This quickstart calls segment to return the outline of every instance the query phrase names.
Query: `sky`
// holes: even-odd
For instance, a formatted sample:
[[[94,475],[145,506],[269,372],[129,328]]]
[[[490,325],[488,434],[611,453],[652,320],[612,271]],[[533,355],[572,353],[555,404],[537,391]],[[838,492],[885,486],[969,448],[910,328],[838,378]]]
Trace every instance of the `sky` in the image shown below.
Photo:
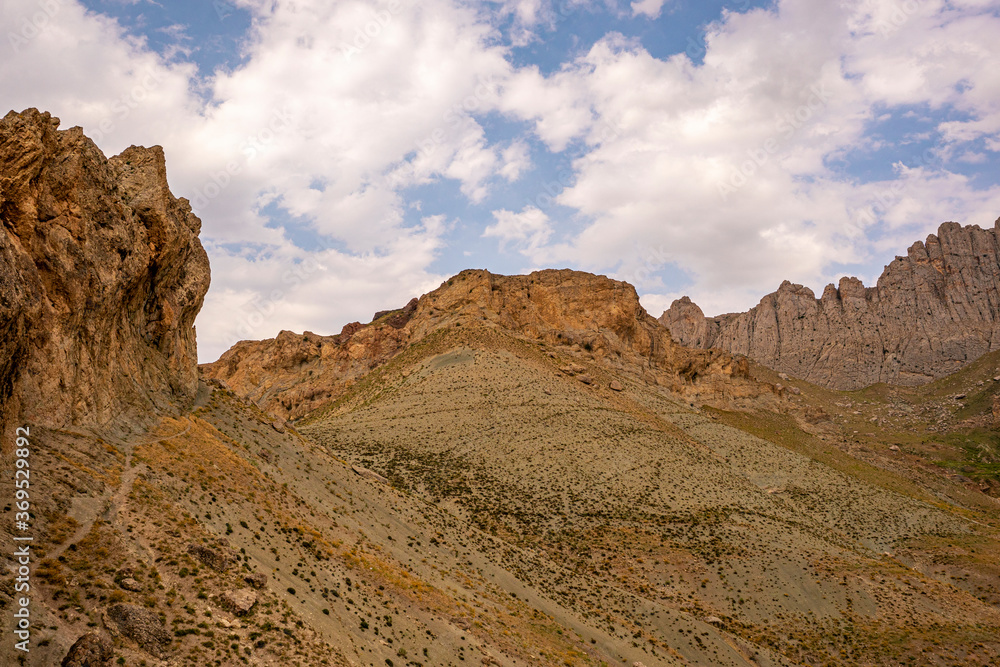
[[[787,279],[817,291],[847,274],[873,285],[885,264],[946,221],[993,226],[1000,208],[1000,0],[775,0],[488,0],[176,0],[4,0],[0,8],[0,113],[33,107],[53,113],[65,128],[79,125],[109,157],[131,145],[164,146],[172,193],[188,199],[203,222],[202,238],[212,262],[212,285],[197,323],[200,359],[211,362],[238,340],[272,337],[282,329],[330,334],[428,291],[464,268],[484,268],[503,275],[566,266],[633,283],[645,308],[655,316],[687,294],[709,315],[748,309]]]

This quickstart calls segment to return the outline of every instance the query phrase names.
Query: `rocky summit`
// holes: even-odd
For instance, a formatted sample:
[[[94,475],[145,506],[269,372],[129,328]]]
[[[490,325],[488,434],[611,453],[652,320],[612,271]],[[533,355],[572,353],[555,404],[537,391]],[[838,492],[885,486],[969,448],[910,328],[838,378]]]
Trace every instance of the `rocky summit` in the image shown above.
[[[696,348],[716,348],[748,357],[773,369],[834,389],[856,389],[878,383],[915,386],[955,372],[968,363],[1000,347],[1000,219],[992,230],[946,222],[923,242],[917,242],[885,268],[875,287],[866,288],[857,278],[842,278],[838,286],[828,285],[818,300],[810,289],[787,281],[748,312],[706,318],[699,307],[686,297],[678,300],[659,318],[679,343]]]
[[[317,666],[352,667],[772,667],[1000,665],[1000,352],[987,353],[957,372],[919,387],[877,386],[859,393],[828,390],[721,349],[687,349],[642,308],[631,285],[574,270],[545,270],[518,277],[466,270],[395,310],[374,303],[372,322],[348,324],[336,335],[283,332],[272,340],[240,342],[214,363],[196,368],[192,323],[208,284],[208,268],[190,207],[167,190],[162,150],[133,148],[107,161],[79,129],[60,131],[55,118],[30,110],[0,122],[2,253],[0,260],[0,377],[4,412],[26,437],[2,441],[3,461],[29,460],[30,486],[0,477],[0,537],[8,546],[29,535],[27,566],[11,547],[0,554],[0,567],[30,580],[30,592],[17,590],[11,575],[0,586],[0,665]],[[912,250],[911,271],[938,266],[957,285],[940,248],[955,245],[950,226],[938,244]],[[675,310],[707,346],[719,332],[691,303]],[[845,283],[839,293],[842,309],[879,301]],[[14,521],[17,492],[28,493],[31,511]],[[24,653],[12,642],[15,628],[29,635]],[[966,282],[986,275],[966,269]]]
[[[133,147],[108,160],[80,128],[58,131],[59,119],[32,109],[0,119],[0,410],[8,423],[14,418],[44,425],[107,424],[121,415],[191,405],[197,386],[194,321],[210,282],[208,258],[198,239],[201,224],[186,200],[173,197],[167,184],[163,149]]]
[[[445,282],[437,289],[397,310],[379,312],[370,324],[350,323],[335,337],[283,332],[273,340],[239,342],[216,362],[203,367],[206,375],[282,418],[299,418],[343,394],[355,381],[415,343],[450,329],[502,331],[542,344],[572,348],[612,368],[630,367],[639,370],[649,381],[673,387],[678,392],[699,395],[726,388],[727,394],[751,391],[739,380],[746,377],[746,362],[717,351],[689,350],[674,342],[654,318],[645,312],[632,285],[591,274],[568,270],[544,270],[521,276],[502,276],[483,270],[466,270]]]

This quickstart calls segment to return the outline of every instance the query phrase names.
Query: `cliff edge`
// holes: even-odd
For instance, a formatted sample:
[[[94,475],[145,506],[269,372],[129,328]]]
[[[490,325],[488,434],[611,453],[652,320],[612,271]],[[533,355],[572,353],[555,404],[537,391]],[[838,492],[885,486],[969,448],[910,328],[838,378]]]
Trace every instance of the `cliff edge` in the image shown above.
[[[197,389],[197,361],[194,322],[210,282],[209,260],[198,238],[201,224],[186,199],[175,199],[168,189],[163,149],[131,147],[109,160],[79,127],[59,131],[59,119],[31,108],[21,113],[11,112],[0,121],[0,406],[0,425],[9,428],[14,420],[55,428],[71,425],[100,425],[120,416],[136,416],[147,410],[174,410],[192,402]]]

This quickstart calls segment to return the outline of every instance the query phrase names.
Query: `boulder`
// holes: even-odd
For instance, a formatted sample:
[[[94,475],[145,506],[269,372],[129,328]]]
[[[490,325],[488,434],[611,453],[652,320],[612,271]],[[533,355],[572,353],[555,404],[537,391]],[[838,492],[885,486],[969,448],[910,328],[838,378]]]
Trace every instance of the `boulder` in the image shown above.
[[[104,667],[109,664],[113,656],[113,645],[109,636],[98,630],[94,630],[83,635],[73,644],[61,663],[61,667]]]
[[[118,582],[118,584],[122,589],[133,592],[138,592],[142,590],[142,585],[135,579],[131,577],[125,577]]]
[[[255,572],[244,576],[244,581],[252,587],[256,589],[261,589],[265,587],[268,580],[268,575],[260,572]]]
[[[170,644],[171,638],[169,631],[165,628],[161,619],[154,611],[132,604],[121,603],[113,605],[107,610],[107,614],[120,634],[134,641],[144,650],[154,655],[161,655],[164,649]]]
[[[224,572],[227,570],[239,560],[239,555],[233,550],[226,546],[221,546],[217,548],[213,548],[197,544],[190,544],[187,549],[188,553],[212,569],[219,572]]]
[[[219,597],[220,606],[235,615],[242,616],[250,612],[257,602],[257,594],[252,588],[244,588],[236,590],[223,592]]]

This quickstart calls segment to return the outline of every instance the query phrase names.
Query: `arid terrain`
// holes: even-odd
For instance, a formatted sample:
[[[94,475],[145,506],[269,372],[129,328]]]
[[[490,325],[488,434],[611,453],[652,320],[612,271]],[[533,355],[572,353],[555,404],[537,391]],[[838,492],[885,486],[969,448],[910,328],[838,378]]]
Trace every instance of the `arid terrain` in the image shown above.
[[[0,189],[4,219],[0,285],[29,285],[0,310],[0,330],[28,332],[56,320],[60,336],[39,339],[0,360],[4,470],[14,468],[15,428],[30,426],[32,568],[30,653],[13,649],[16,562],[9,548],[0,593],[3,665],[119,665],[584,666],[1000,665],[1000,352],[987,353],[946,376],[919,386],[874,385],[846,392],[818,386],[719,349],[687,349],[642,308],[632,285],[576,271],[542,271],[519,277],[464,270],[428,294],[332,335],[284,332],[273,340],[240,342],[215,363],[194,367],[191,323],[207,284],[195,236],[170,236],[171,259],[160,270],[162,244],[143,239],[146,254],[106,276],[103,307],[150,304],[124,326],[97,310],[54,308],[63,283],[47,278],[63,256],[65,271],[94,276],[103,257],[67,231],[48,244],[28,244],[49,221],[36,201],[64,210],[78,227],[92,220],[77,201],[110,201],[102,230],[139,222],[147,234],[191,214],[152,173],[120,191],[87,174],[115,173],[125,158],[106,160],[81,133],[57,133],[45,117],[13,115],[0,126],[0,149],[39,137],[37,170],[21,190]],[[122,392],[106,390],[106,370],[53,352],[80,340],[106,342]],[[42,197],[31,183],[57,183],[67,153],[90,161],[72,185]],[[13,477],[3,476],[0,528],[8,545],[15,534]],[[84,396],[99,396],[98,409],[88,410]]]

